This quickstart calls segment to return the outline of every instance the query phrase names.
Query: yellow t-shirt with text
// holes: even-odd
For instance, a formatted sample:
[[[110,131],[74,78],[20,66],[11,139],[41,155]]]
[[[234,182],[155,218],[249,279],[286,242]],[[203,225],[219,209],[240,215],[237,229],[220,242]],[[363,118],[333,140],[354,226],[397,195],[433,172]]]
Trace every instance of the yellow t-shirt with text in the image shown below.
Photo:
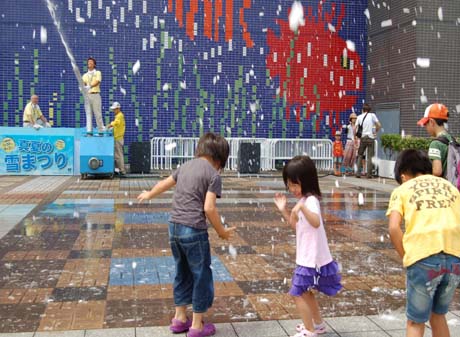
[[[388,217],[392,211],[400,212],[405,222],[405,232],[403,236],[403,245],[405,252],[402,264],[407,267],[420,260],[432,255],[442,252],[459,257],[460,253],[460,194],[456,187],[446,180],[432,175],[421,175],[406,182],[395,189],[391,196],[387,212]]]

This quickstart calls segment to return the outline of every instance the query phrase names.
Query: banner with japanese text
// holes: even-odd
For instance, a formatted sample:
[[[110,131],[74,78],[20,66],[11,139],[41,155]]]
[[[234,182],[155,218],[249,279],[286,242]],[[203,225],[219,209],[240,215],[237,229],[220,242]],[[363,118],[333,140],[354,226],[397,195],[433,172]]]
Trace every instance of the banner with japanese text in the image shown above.
[[[73,175],[74,171],[74,137],[67,135],[29,135],[11,134],[9,135],[0,135],[0,174],[7,175]]]

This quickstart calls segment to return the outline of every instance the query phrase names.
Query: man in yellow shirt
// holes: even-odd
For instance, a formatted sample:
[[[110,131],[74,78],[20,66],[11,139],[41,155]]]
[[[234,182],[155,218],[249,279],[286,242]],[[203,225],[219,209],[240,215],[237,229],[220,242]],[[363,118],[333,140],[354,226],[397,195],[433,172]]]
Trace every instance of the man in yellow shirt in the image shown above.
[[[88,72],[83,75],[82,79],[88,94],[89,104],[88,110],[86,112],[86,127],[88,133],[92,133],[93,129],[92,118],[93,113],[96,120],[97,127],[99,132],[103,132],[105,129],[102,116],[102,106],[100,92],[100,85],[102,77],[101,72],[96,69],[96,60],[90,56],[87,61]]]
[[[23,127],[37,127],[38,124],[40,128],[41,127],[51,127],[42,113],[40,108],[38,104],[38,99],[39,101],[38,95],[32,95],[30,101],[26,106],[24,110],[23,117]]]
[[[432,164],[426,152],[410,149],[401,152],[395,164],[395,178],[401,185],[394,190],[391,196],[388,208],[389,226],[390,237],[407,270],[407,303],[406,314],[408,319],[406,337],[423,337],[425,324],[429,319],[433,332],[433,336],[450,336],[445,316],[460,280],[460,193],[450,182],[442,178],[432,175]],[[400,229],[404,218],[405,232]]]
[[[124,153],[123,148],[124,144],[125,124],[125,119],[123,113],[121,112],[121,108],[120,103],[114,102],[110,108],[110,109],[114,111],[115,115],[115,119],[109,125],[109,129],[113,128],[114,140],[115,147],[114,152],[115,164],[115,168],[118,169],[121,176],[124,176],[126,173],[124,165]]]

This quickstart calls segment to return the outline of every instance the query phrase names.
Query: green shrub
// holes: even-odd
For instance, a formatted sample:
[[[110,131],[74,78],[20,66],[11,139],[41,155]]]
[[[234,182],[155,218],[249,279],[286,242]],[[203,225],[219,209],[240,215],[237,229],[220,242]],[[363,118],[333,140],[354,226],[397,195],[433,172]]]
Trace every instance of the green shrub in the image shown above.
[[[382,147],[388,159],[392,159],[393,155],[394,155],[401,150],[401,136],[398,134],[383,134],[381,137],[381,141]]]
[[[395,159],[397,153],[403,150],[408,149],[428,150],[430,142],[433,140],[429,138],[407,136],[403,138],[398,134],[383,134],[381,137],[381,143],[385,153],[388,159]]]
[[[423,150],[427,151],[432,140],[432,139],[428,138],[418,137],[406,137],[401,139],[401,150],[408,149],[414,149]]]

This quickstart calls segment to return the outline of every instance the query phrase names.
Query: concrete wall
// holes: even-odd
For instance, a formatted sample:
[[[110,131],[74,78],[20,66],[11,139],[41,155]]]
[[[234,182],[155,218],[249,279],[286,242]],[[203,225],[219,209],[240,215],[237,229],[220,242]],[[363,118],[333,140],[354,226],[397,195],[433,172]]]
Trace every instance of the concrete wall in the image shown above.
[[[442,102],[449,108],[450,114],[449,128],[454,134],[458,134],[460,130],[459,116],[460,112],[460,1],[406,0],[402,1],[389,0],[391,1],[369,1],[370,23],[368,32],[369,44],[368,48],[367,99],[375,107],[384,106],[389,103],[399,103],[401,111],[401,128],[405,133],[424,137],[426,133],[423,128],[417,127],[416,123],[422,116],[426,106],[435,102]],[[430,68],[424,68],[417,65],[417,58],[430,58]],[[391,26],[382,27],[382,23],[389,19],[393,20]],[[441,6],[442,18],[438,13]]]

